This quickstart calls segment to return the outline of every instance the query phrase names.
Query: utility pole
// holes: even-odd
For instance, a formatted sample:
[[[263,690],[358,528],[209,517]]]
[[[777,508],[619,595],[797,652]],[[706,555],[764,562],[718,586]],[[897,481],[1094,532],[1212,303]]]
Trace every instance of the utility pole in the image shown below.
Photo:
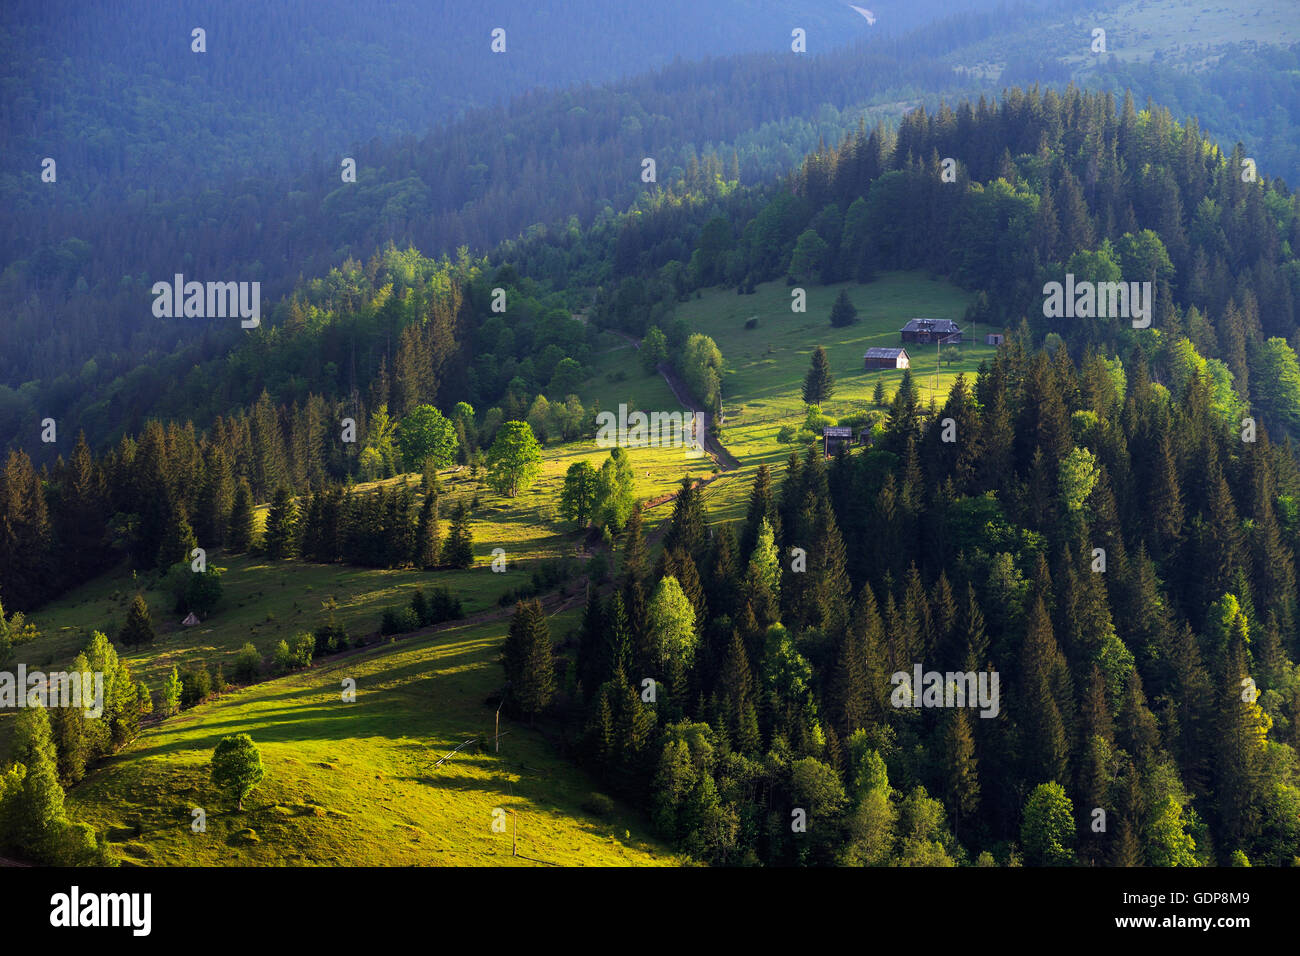
[[[500,735],[499,726],[499,721],[500,711],[510,688],[510,683],[508,680],[502,693],[502,697],[497,709],[495,718],[496,726],[494,740],[494,752],[499,754],[499,739]]]
[[[512,810],[507,809],[506,812],[512,816],[512,856],[517,857],[517,814]]]

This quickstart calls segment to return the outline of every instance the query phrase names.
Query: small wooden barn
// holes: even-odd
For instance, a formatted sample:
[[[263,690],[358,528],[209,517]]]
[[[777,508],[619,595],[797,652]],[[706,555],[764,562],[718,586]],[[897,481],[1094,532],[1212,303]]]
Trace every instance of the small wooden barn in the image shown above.
[[[853,444],[853,431],[852,427],[832,426],[823,427],[824,456],[829,458],[838,452],[839,447]]]
[[[913,318],[900,330],[902,342],[929,344],[940,342],[947,344],[959,344],[962,340],[962,333],[960,328],[954,321],[945,319]]]
[[[1005,340],[1005,335],[1001,333],[987,333],[984,338],[985,345],[996,346],[1000,346],[1004,344]]]
[[[910,367],[910,359],[905,349],[901,348],[891,348],[873,347],[867,349],[864,355],[864,366],[865,370],[880,369],[904,369]]]

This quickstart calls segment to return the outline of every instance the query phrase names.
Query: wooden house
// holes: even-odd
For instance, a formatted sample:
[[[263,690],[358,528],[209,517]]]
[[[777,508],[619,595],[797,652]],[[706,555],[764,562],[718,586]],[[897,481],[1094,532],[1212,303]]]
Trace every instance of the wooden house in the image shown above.
[[[955,322],[945,319],[913,318],[900,330],[901,341],[924,344],[932,344],[939,342],[946,344],[959,344],[962,340],[962,333],[960,328]]]

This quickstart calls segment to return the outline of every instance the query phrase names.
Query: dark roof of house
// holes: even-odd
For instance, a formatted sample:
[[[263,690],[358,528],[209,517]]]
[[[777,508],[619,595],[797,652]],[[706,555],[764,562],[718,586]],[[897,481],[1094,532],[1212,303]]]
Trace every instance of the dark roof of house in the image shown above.
[[[960,328],[955,321],[943,319],[913,318],[899,331],[907,331],[914,332],[921,331],[948,334],[959,332]]]
[[[907,355],[906,350],[902,348],[871,347],[867,349],[864,354],[864,358],[897,358],[901,355]]]
[[[823,427],[823,433],[824,437],[835,437],[852,438],[852,427],[831,426]]]

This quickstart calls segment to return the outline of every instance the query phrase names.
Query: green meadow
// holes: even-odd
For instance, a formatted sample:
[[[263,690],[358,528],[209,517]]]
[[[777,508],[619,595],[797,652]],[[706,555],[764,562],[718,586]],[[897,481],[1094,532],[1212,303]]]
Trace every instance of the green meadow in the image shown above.
[[[882,380],[888,401],[902,379],[902,370],[864,371],[863,355],[868,347],[900,347],[899,329],[912,317],[948,318],[960,323],[971,296],[951,284],[914,272],[887,272],[867,285],[847,284],[807,287],[806,312],[792,312],[791,287],[778,282],[760,284],[753,295],[738,296],[734,290],[712,290],[679,306],[677,313],[695,330],[711,336],[721,349],[725,367],[723,382],[724,423],[722,441],[743,466],[714,485],[706,497],[713,517],[733,521],[743,517],[752,473],[762,463],[777,467],[798,447],[777,442],[777,433],[783,425],[799,425],[806,415],[801,390],[815,347],[825,347],[835,379],[834,395],[821,409],[833,419],[880,409],[871,401],[877,379]],[[995,329],[977,326],[965,339],[959,360],[937,367],[935,346],[907,346],[914,380],[921,402],[942,401],[960,372],[971,382],[981,362],[994,356],[996,348],[983,345],[983,334]],[[843,288],[859,312],[856,325],[836,329],[829,324],[830,307]],[[757,327],[746,330],[746,321],[757,318]]]
[[[68,795],[69,812],[110,835],[115,855],[125,862],[148,865],[651,865],[683,862],[648,835],[644,822],[622,805],[591,799],[595,784],[558,754],[541,732],[503,720],[499,753],[488,744],[468,746],[438,767],[437,760],[470,738],[492,733],[493,710],[484,701],[501,683],[496,659],[507,622],[485,624],[453,626],[430,635],[320,662],[307,671],[233,692],[150,728],[122,752],[103,763]],[[224,735],[248,732],[260,748],[267,776],[239,810],[210,784],[208,766],[214,746]],[[512,832],[493,828],[494,811],[514,811],[519,856],[512,855]],[[550,619],[556,639],[578,620],[574,611]],[[355,680],[356,702],[342,701],[343,680]],[[205,811],[206,832],[194,832],[195,808]]]

